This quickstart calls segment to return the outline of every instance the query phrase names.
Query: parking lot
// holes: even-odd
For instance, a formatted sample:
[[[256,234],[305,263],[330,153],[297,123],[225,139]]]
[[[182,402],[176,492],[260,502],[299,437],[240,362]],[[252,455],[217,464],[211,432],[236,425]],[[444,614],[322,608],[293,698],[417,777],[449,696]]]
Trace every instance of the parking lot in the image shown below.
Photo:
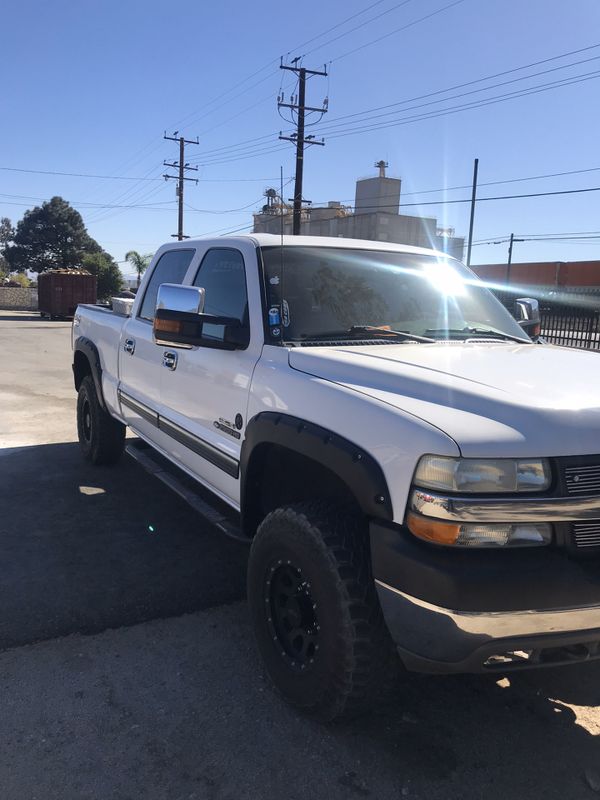
[[[600,663],[503,676],[403,676],[393,692],[369,717],[349,724],[321,726],[290,710],[270,689],[255,650],[244,601],[245,547],[220,536],[171,492],[126,456],[116,468],[94,468],[81,460],[75,438],[75,398],[70,367],[70,325],[22,313],[0,312],[0,683],[0,796],[1,800],[187,800],[205,798],[428,798],[591,798],[600,794]]]

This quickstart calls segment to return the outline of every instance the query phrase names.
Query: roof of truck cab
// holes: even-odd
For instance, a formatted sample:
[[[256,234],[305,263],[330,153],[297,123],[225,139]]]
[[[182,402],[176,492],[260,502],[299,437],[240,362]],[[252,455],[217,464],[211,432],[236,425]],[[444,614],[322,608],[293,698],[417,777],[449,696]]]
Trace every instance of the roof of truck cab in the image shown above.
[[[252,233],[227,236],[191,238],[175,244],[185,247],[195,243],[218,242],[224,245],[245,241],[251,241],[256,245],[262,247],[269,247],[280,246],[282,242],[285,247],[313,246],[324,247],[333,247],[349,249],[374,250],[416,254],[421,255],[433,255],[448,258],[447,254],[436,250],[395,243],[368,240],[337,237],[311,236],[294,236],[286,235],[282,237],[280,235],[263,233]],[[170,243],[171,248],[175,243]]]

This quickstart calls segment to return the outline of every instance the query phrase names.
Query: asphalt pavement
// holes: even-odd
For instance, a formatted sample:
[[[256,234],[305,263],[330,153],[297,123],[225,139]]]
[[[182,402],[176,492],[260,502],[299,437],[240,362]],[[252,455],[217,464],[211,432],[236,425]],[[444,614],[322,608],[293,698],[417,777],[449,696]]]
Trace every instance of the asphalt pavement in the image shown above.
[[[245,548],[217,534],[181,500],[127,457],[115,468],[94,468],[81,460],[75,440],[75,398],[70,369],[69,324],[0,311],[0,643],[0,800],[134,800],[366,798],[592,798],[600,795],[600,664],[499,676],[403,676],[391,695],[368,717],[345,725],[319,725],[288,708],[270,688],[255,650],[244,601]]]

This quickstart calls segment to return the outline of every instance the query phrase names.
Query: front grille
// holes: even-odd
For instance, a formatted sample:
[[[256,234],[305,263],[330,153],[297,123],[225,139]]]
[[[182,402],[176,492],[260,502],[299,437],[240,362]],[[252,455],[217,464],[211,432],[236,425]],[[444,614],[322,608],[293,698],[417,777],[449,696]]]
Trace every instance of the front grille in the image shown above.
[[[590,522],[573,523],[573,540],[577,548],[592,548],[600,546],[600,521],[594,521]]]
[[[566,490],[569,495],[593,495],[600,494],[600,464],[594,464],[590,465],[583,465],[564,467],[564,475]]]

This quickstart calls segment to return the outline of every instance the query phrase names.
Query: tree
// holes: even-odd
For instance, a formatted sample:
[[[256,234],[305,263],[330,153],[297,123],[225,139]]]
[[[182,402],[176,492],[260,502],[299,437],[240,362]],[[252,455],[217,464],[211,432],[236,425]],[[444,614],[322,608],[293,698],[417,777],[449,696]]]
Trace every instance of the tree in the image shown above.
[[[0,220],[0,254],[3,254],[13,239],[15,234],[15,232],[10,219],[6,217],[2,217]]]
[[[13,239],[13,244],[6,247],[4,255],[12,270],[21,272],[28,269],[39,273],[51,268],[72,267],[79,265],[84,254],[102,252],[102,248],[87,232],[81,215],[63,199],[59,197],[54,197],[49,201],[45,202],[40,206],[27,211],[18,224]]]
[[[3,277],[7,277],[10,267],[4,255],[5,251],[13,239],[15,231],[9,218],[3,216],[0,220],[0,281]]]
[[[99,300],[105,300],[121,291],[123,281],[121,273],[117,264],[112,257],[105,250],[97,253],[92,253],[84,255],[81,260],[81,266],[97,277],[97,295]]]
[[[130,262],[133,266],[137,273],[137,286],[140,287],[141,276],[148,266],[152,258],[152,254],[141,255],[138,251],[131,250],[126,253],[125,257],[125,261]]]

